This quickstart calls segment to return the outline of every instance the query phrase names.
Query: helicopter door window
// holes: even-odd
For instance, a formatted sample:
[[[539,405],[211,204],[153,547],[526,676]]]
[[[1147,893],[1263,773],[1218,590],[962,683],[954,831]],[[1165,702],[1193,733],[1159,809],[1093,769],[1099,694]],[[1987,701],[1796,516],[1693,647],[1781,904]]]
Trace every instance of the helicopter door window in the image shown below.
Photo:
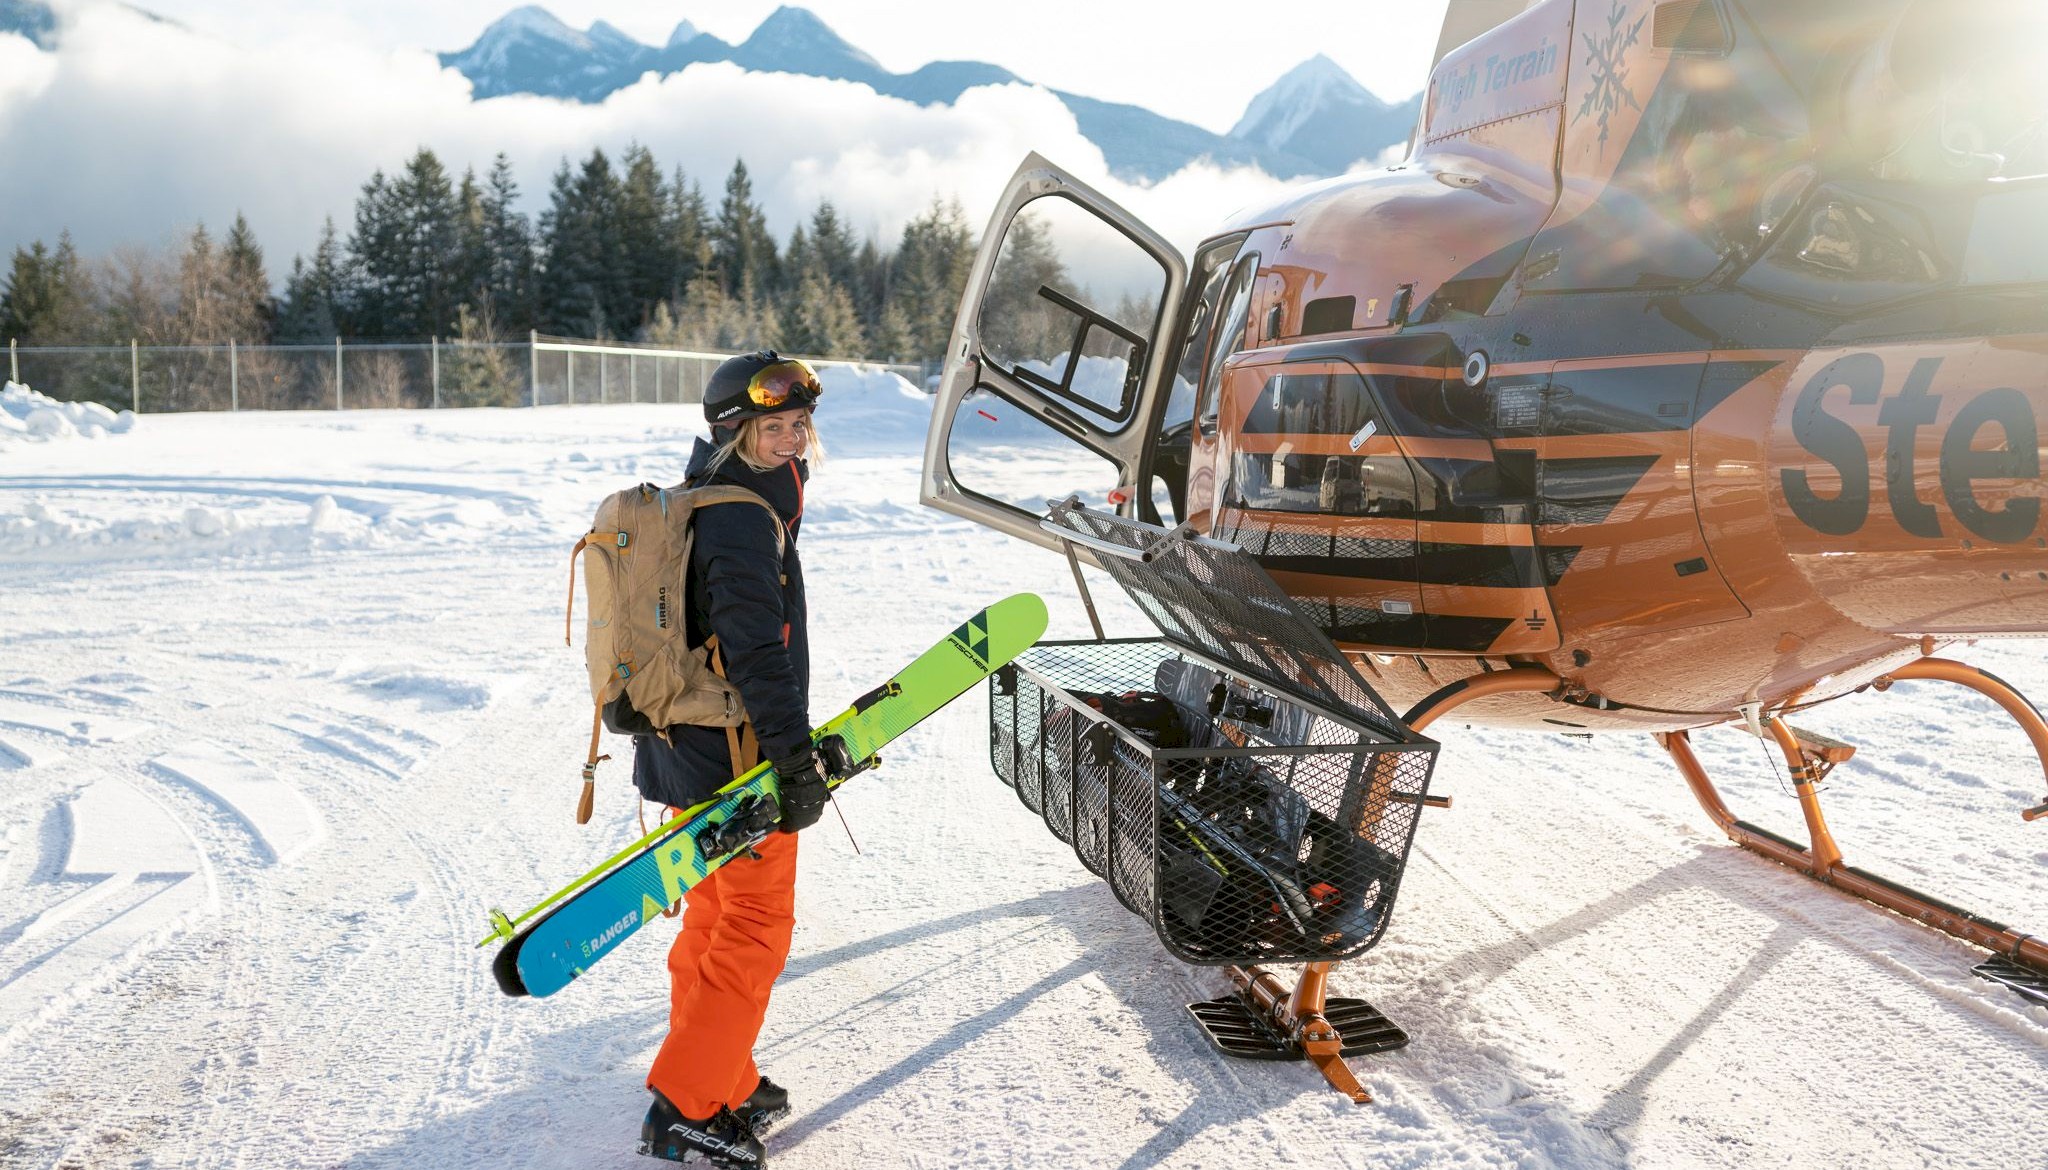
[[[1350,516],[1414,517],[1416,510],[1416,477],[1406,459],[1399,453],[1361,374],[1347,364],[1318,363],[1243,371],[1249,377],[1263,376],[1241,427],[1232,467],[1232,495],[1250,509]]]
[[[1220,385],[1225,362],[1243,343],[1259,264],[1259,253],[1247,253],[1235,264],[1221,298],[1222,307],[1216,318],[1218,326],[1213,344],[1208,349],[1198,393],[1199,426],[1204,437],[1216,434],[1221,399]]]
[[[1143,247],[1101,218],[1068,199],[1055,195],[1032,200],[1010,223],[990,275],[978,322],[983,354],[1016,380],[1069,408],[1084,421],[1105,434],[1122,431],[1134,418],[1148,339],[1155,333],[1167,273]]]
[[[1086,506],[1114,511],[1119,475],[1115,464],[1073,440],[984,385],[967,394],[948,439],[946,456],[950,472],[960,488],[988,500],[1008,505],[1031,515],[1043,515],[1048,501],[1078,494]]]

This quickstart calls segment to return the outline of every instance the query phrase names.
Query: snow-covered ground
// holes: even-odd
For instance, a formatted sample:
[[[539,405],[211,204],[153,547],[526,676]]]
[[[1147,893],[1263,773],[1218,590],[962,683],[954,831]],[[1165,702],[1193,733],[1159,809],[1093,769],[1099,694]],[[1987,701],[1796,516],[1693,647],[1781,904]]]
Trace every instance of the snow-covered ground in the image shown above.
[[[126,434],[0,439],[0,1166],[633,1168],[644,1072],[666,1025],[665,926],[548,1001],[501,998],[477,949],[490,905],[517,910],[637,834],[624,760],[604,765],[594,824],[572,824],[588,711],[580,653],[560,643],[570,546],[607,490],[677,476],[698,424],[691,408],[612,406],[500,411],[145,417]],[[2048,1144],[2048,1012],[1967,973],[1976,954],[1726,845],[1648,739],[1584,741],[1435,728],[1447,744],[1435,785],[1457,808],[1426,815],[1395,923],[1381,948],[1336,972],[1334,992],[1370,998],[1414,1037],[1408,1049],[1353,1062],[1380,1103],[1353,1108],[1304,1065],[1237,1063],[1211,1053],[1182,1006],[1224,991],[1217,973],[1175,963],[988,770],[984,701],[977,692],[918,731],[842,794],[859,854],[831,818],[805,836],[796,947],[757,1054],[797,1102],[769,1143],[777,1167],[1010,1166],[2036,1166]],[[829,393],[821,419],[835,456],[815,478],[803,540],[812,585],[817,715],[836,708],[985,601],[1025,588],[1049,598],[1057,638],[1087,631],[1064,561],[916,506],[919,404],[875,382],[869,394]],[[1965,692],[1912,685],[1831,708],[1805,722],[1866,747],[1830,784],[1830,815],[1853,860],[2025,927],[2048,925],[2048,828],[2018,819],[2043,786],[2021,737]],[[1732,804],[1753,820],[1790,832],[1798,816],[1754,739],[1722,731],[1698,737]],[[2039,642],[1979,646],[1968,656],[2041,696],[2048,693]],[[1113,605],[1116,629],[1142,632],[1131,609]]]

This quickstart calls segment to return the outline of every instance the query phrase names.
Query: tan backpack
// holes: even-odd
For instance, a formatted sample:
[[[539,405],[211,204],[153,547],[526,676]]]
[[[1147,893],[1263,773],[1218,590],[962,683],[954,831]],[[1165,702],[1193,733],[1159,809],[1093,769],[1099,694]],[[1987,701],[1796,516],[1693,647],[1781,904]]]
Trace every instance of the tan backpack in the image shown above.
[[[576,822],[587,823],[592,813],[596,764],[610,757],[597,754],[607,705],[622,697],[660,733],[674,723],[739,728],[747,718],[740,695],[712,659],[716,639],[695,648],[687,644],[687,581],[694,538],[692,519],[697,508],[747,502],[769,512],[781,553],[787,538],[778,513],[758,494],[732,484],[661,489],[645,483],[607,497],[599,506],[590,532],[575,544],[571,558],[581,557],[586,581],[586,662],[595,711]],[[572,562],[564,642],[572,644],[575,568]]]

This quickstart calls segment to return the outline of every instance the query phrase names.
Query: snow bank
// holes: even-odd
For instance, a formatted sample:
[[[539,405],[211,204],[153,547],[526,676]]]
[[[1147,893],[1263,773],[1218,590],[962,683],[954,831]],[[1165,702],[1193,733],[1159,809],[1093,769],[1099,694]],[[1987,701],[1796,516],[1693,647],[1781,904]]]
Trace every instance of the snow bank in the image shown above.
[[[930,424],[932,397],[899,375],[882,367],[853,364],[821,365],[818,372],[825,391],[818,408],[819,432],[829,450],[844,444],[861,449],[879,446],[899,447],[906,439],[919,446]]]
[[[133,429],[137,418],[132,411],[115,412],[97,403],[58,401],[11,381],[0,387],[0,444],[12,439],[47,440],[71,438],[98,438],[111,434],[124,434]]]
[[[123,501],[118,506],[131,514],[124,517],[97,510],[72,511],[38,501],[28,503],[21,515],[0,515],[0,564],[24,562],[68,563],[156,556],[168,553],[212,553],[216,554],[291,553],[391,545],[411,534],[377,529],[368,518],[341,511],[331,496],[322,495],[311,506],[278,500],[253,501],[239,508],[142,499]]]

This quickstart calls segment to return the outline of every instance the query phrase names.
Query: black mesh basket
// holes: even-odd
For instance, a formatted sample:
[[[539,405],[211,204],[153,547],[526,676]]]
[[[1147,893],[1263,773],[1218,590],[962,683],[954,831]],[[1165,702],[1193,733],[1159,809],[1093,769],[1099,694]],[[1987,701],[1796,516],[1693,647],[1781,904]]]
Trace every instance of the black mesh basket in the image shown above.
[[[991,752],[994,769],[1130,910],[1152,923],[1169,952],[1201,964],[1340,961],[1373,947],[1387,927],[1433,767],[1437,745],[1409,731],[1251,559],[1233,546],[1057,504],[1047,525],[1090,549],[1162,629],[1168,639],[1041,643],[991,679]]]
[[[1166,948],[1185,961],[1205,964],[1344,960],[1369,950],[1385,931],[1431,774],[1435,744],[1373,743],[1356,731],[1192,659],[1160,640],[1042,643],[991,680],[992,760],[996,771],[1128,908],[1153,924]],[[1157,718],[1157,695],[1170,703],[1172,719]],[[1125,723],[1134,707],[1144,710],[1143,726]]]

